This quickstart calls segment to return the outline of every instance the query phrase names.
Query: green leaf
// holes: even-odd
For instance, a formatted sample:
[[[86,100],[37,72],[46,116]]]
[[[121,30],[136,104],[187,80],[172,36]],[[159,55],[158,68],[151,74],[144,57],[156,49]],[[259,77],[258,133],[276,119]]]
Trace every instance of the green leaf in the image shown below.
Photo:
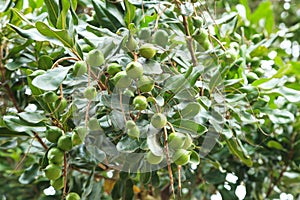
[[[20,12],[15,8],[11,8],[11,9],[16,16],[17,14],[17,17],[24,21],[28,24],[32,26],[34,25]]]
[[[23,112],[18,114],[20,118],[21,118],[26,121],[33,124],[36,124],[46,119],[46,117],[41,114],[37,112]]]
[[[298,90],[293,89],[282,86],[283,87],[275,88],[272,90],[265,92],[268,94],[278,94],[282,96],[288,100],[289,101],[293,103],[295,103],[300,102],[300,91]]]
[[[144,70],[144,74],[148,74],[150,75],[157,74],[161,74],[163,71],[162,70],[159,62],[152,60],[150,60],[146,62],[143,65]]]
[[[51,68],[53,64],[53,61],[51,57],[47,55],[43,55],[39,57],[38,64],[38,68],[41,69],[46,70]]]
[[[46,73],[36,77],[32,80],[32,83],[34,86],[43,90],[49,91],[53,91],[57,89],[60,85],[62,83],[71,67],[58,67],[47,71]]]
[[[56,26],[59,14],[59,9],[58,4],[56,0],[46,0],[44,1],[45,3],[47,8],[48,14],[49,19],[53,26]]]
[[[190,119],[197,115],[200,112],[201,108],[200,104],[195,102],[191,102],[187,104],[181,112],[181,114],[182,118],[186,118]]]
[[[139,148],[139,144],[137,140],[135,139],[133,139],[127,136],[125,136],[117,143],[116,147],[119,152],[127,153],[131,153],[135,151]]]
[[[22,184],[28,184],[33,182],[37,177],[39,169],[39,165],[36,163],[34,164],[29,167],[23,172],[19,178],[19,182]]]
[[[206,131],[207,133],[207,128],[204,126],[191,120],[188,120],[185,119],[181,120],[177,120],[172,123],[175,129],[179,132],[188,133],[192,135],[193,137],[197,137],[203,135]]]
[[[74,43],[72,39],[68,34],[67,30],[60,30],[52,28],[51,28],[44,23],[42,22],[36,22],[35,27],[36,25],[37,30],[43,35],[51,39],[56,39],[61,42],[64,46],[70,48],[70,49],[74,47]]]
[[[3,118],[5,123],[7,127],[8,128],[13,131],[19,132],[23,132],[30,133],[31,131],[42,132],[46,131],[46,127],[45,127],[44,123],[32,124],[25,121],[16,116],[4,116]]]
[[[61,13],[60,11],[60,15],[57,21],[56,26],[59,29],[66,29],[67,25],[66,26],[66,21],[69,8],[70,10],[71,5],[69,0],[61,0],[62,8]]]
[[[31,39],[37,41],[47,41],[59,46],[63,46],[63,44],[59,41],[55,39],[45,37],[45,36],[38,32],[39,31],[35,28],[33,28],[25,30],[18,27],[12,24],[8,24],[9,26],[21,36],[25,38]]]
[[[269,140],[271,141],[268,141],[267,145],[269,148],[273,148],[279,150],[284,150],[283,146],[278,142],[274,140]]]
[[[135,13],[136,7],[133,5],[127,0],[125,0],[126,11],[124,19],[127,25],[128,26],[133,20],[135,16]]]
[[[271,2],[268,0],[267,1],[263,1],[254,12],[251,17],[251,23],[255,24],[258,26],[260,22],[260,20],[264,19],[265,20],[264,24],[264,28],[266,29],[269,34],[272,33],[273,28],[274,24],[274,19],[272,7],[272,2]]]
[[[241,148],[237,142],[237,139],[233,138],[227,139],[227,138],[225,139],[228,147],[231,152],[232,153],[236,156],[245,164],[249,167],[251,167],[253,164],[252,159],[246,154],[245,153]]]
[[[24,132],[17,132],[10,130],[5,127],[0,127],[0,136],[5,137],[11,137],[24,136],[28,136],[30,135]]]
[[[190,157],[189,163],[196,164],[194,165],[199,165],[200,163],[200,159],[199,155],[196,151],[192,150],[191,152],[192,152],[190,156]]]

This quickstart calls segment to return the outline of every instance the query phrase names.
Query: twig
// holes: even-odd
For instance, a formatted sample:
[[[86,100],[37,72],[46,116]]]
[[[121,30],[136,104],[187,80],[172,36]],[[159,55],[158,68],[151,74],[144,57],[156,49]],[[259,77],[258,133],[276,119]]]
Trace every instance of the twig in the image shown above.
[[[167,130],[165,126],[164,129],[164,145],[166,157],[168,169],[169,176],[170,180],[171,190],[174,197],[175,198],[174,182],[173,175],[171,167],[171,161],[169,156],[169,152],[167,138],[168,140]]]
[[[221,42],[221,41],[216,38],[216,37],[211,34],[208,35],[217,42],[225,52],[226,50],[226,48],[224,46]]]
[[[69,168],[73,170],[75,170],[83,174],[89,175],[92,173],[85,171],[81,170],[80,168],[75,168],[77,167],[70,166]],[[104,178],[102,179],[113,180],[118,180],[115,178],[110,178],[103,176],[99,174],[94,174],[94,176],[96,179],[100,179]]]
[[[64,57],[59,59],[52,65],[51,69],[52,69],[58,66],[59,63],[64,61],[67,60],[72,60],[79,61],[80,59],[73,57]]]
[[[2,78],[2,82],[1,85],[3,85],[3,86],[6,90],[8,94],[8,95],[17,111],[20,112],[22,111],[18,105],[18,104],[12,92],[10,87],[9,86],[6,82],[5,73],[6,75],[5,69],[2,63],[3,57],[3,47],[4,46],[0,45],[0,69]]]
[[[181,167],[183,166],[179,165],[178,166],[178,184],[179,196],[181,196],[181,190],[182,186],[181,185]]]
[[[171,128],[172,132],[175,132],[175,130],[173,126],[170,122],[167,122],[167,125]]]
[[[291,142],[292,146],[288,154],[288,156],[287,161],[286,161],[284,166],[279,175],[279,176],[274,183],[271,180],[266,194],[266,198],[268,198],[271,194],[275,186],[278,185],[287,169],[294,154],[294,148],[293,144],[295,139],[295,135],[293,135],[291,139]],[[272,178],[272,173],[271,176]]]
[[[37,132],[33,131],[31,132],[33,132],[35,137],[40,144],[42,145],[45,150],[49,149],[48,148],[48,147],[43,141],[40,137]]]
[[[191,36],[188,26],[187,16],[183,15],[182,14],[184,29],[185,27],[185,32],[187,39],[187,43],[188,47],[192,60],[193,66],[197,66],[198,62],[197,63],[197,58],[196,58],[193,46],[193,38]],[[180,10],[180,2],[177,0],[175,1],[178,9]]]
[[[64,166],[63,170],[64,184],[62,199],[64,199],[65,195],[66,197],[67,182],[67,166],[68,168],[67,163],[66,152],[64,152]]]
[[[88,127],[89,113],[91,102],[90,100],[87,105],[85,116],[85,127]]]

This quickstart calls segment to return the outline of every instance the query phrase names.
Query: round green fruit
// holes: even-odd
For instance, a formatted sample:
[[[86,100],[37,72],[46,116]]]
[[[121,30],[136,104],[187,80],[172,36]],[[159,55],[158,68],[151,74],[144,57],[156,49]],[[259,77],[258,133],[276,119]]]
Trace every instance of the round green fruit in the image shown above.
[[[182,148],[185,142],[186,136],[185,134],[177,132],[175,132],[171,133],[168,137],[168,142],[169,148],[173,149],[174,150]]]
[[[115,75],[112,80],[115,84],[116,87],[121,88],[126,88],[130,86],[132,81],[133,80],[129,77],[128,76],[126,72],[125,71],[121,71],[116,74]]]
[[[47,154],[47,159],[48,157],[49,162],[54,164],[61,165],[63,163],[64,157],[64,152],[59,149],[55,147],[54,147],[50,149]]]
[[[173,158],[172,158],[175,163],[175,164],[180,165],[185,165],[189,162],[190,158],[190,156],[191,152],[184,149],[178,149],[173,156]]]
[[[47,129],[45,133],[46,138],[49,142],[56,143],[58,141],[59,137],[61,137],[63,133],[63,131],[59,128],[55,126],[47,126]]]
[[[128,63],[126,67],[126,72],[128,76],[129,77],[133,79],[140,78],[143,74],[143,67],[141,63],[134,61],[129,63]]]
[[[87,87],[84,92],[84,97],[89,100],[93,100],[97,95],[97,92],[95,87],[89,86],[91,87]]]
[[[59,190],[63,188],[64,186],[64,179],[61,175],[61,177],[55,180],[50,180],[50,184],[55,190]]]
[[[82,144],[82,142],[83,142],[81,137],[79,136],[80,135],[75,132],[73,132],[71,138],[72,136],[71,141],[72,139],[72,146],[76,146],[77,145]]]
[[[162,128],[167,124],[167,120],[166,116],[160,113],[157,113],[153,115],[151,119],[151,122],[152,126],[158,129]]]
[[[151,77],[147,76],[143,75],[145,76],[142,76],[138,82],[138,89],[142,92],[150,92],[154,87],[155,82],[154,81]]]
[[[58,111],[60,113],[62,113],[66,108],[68,104],[67,100],[63,97],[63,98],[60,99],[55,102],[55,107],[57,112]]]
[[[189,134],[185,134],[186,136],[185,141],[182,147],[184,149],[189,149],[187,148],[191,147],[192,143],[193,143],[193,139],[192,138]]]
[[[155,48],[152,44],[147,43],[143,45],[142,45],[139,50],[140,55],[145,58],[149,59],[153,58],[156,54],[156,52],[157,52]]]
[[[148,28],[142,28],[139,33],[139,38],[143,40],[148,40],[151,36],[151,29],[147,27]]]
[[[139,95],[140,96],[136,96],[133,101],[134,108],[138,110],[144,110],[146,109],[148,104],[147,102],[147,98],[143,96]]]
[[[165,47],[167,45],[168,41],[168,33],[164,30],[159,30],[155,32],[154,37],[154,43],[162,47]]]
[[[55,92],[50,91],[50,92],[45,93],[43,96],[43,100],[47,103],[52,103],[58,100],[58,97]]]
[[[127,129],[131,129],[135,127],[136,127],[136,123],[132,120],[128,120],[126,123],[126,127]]]
[[[62,150],[64,151],[68,151],[72,149],[73,145],[72,143],[72,139],[71,136],[67,135],[65,135],[61,136],[58,140],[57,147]]]
[[[66,200],[80,200],[81,199],[79,195],[77,193],[73,192],[69,193],[66,197]]]
[[[158,164],[163,160],[163,156],[158,156],[154,154],[150,151],[149,151],[146,156],[146,160],[151,164],[155,165]]]
[[[138,127],[136,125],[135,127],[127,130],[127,133],[129,137],[133,138],[137,138],[137,140],[140,136],[140,131]]]
[[[54,164],[50,164],[45,168],[44,172],[45,170],[45,173],[46,177],[50,180],[55,180],[61,177],[62,173],[62,170],[60,166]]]
[[[122,71],[122,66],[120,64],[116,63],[112,63],[108,65],[107,69],[107,73],[112,76],[121,71]]]
[[[133,38],[134,37],[130,35],[126,44],[126,48],[130,51],[132,51],[136,50],[136,49],[138,45],[137,41]]]
[[[86,62],[92,67],[94,67],[101,66],[104,62],[104,57],[103,53],[99,50],[97,49],[93,49],[95,50],[90,51],[87,56]]]
[[[87,65],[85,61],[78,61],[74,64],[73,69],[73,75],[79,77],[77,76],[81,76],[86,73],[87,73]]]

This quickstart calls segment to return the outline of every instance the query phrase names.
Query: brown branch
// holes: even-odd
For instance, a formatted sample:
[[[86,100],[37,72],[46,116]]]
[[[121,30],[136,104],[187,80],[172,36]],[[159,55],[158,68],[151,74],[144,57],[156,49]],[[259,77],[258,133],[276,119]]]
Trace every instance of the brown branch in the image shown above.
[[[48,148],[48,147],[43,141],[40,137],[37,132],[33,131],[32,131],[34,134],[34,136],[37,140],[43,147],[46,151]]]
[[[278,178],[277,178],[273,184],[272,180],[272,176],[273,177],[271,173],[271,177],[270,180],[271,178],[270,184],[267,191],[266,196],[267,199],[271,194],[275,186],[277,186],[280,182],[283,177],[283,175],[286,171],[294,154],[294,149],[293,144],[295,139],[294,134],[291,139],[292,148],[290,150],[288,154],[288,156],[287,161],[286,161],[284,166],[281,171]]]
[[[12,92],[10,87],[9,86],[6,82],[6,77],[5,79],[6,72],[2,62],[3,58],[3,47],[1,44],[0,49],[0,69],[2,78],[1,85],[3,85],[3,86],[6,90],[8,94],[9,98],[12,102],[17,111],[20,112],[22,111],[18,105],[18,104]]]
[[[187,38],[187,43],[188,47],[192,60],[193,66],[197,66],[198,62],[197,63],[197,58],[196,58],[193,45],[193,39],[190,33],[188,26],[187,16],[183,15],[182,14],[184,29],[185,29],[185,33]],[[180,1],[176,0],[175,1],[175,2],[177,6],[177,7],[180,11]]]
[[[86,175],[90,175],[92,173],[85,171],[84,171],[79,168],[72,166],[68,167],[72,170],[75,170],[81,173]],[[100,179],[115,180],[115,181],[118,179],[114,178],[109,178],[99,174],[94,174],[95,179]]]
[[[66,192],[67,186],[67,167],[68,169],[67,161],[66,152],[64,152],[64,163],[63,172],[64,186],[63,190],[62,199],[63,200],[66,195],[67,191]]]
[[[164,129],[164,145],[166,157],[168,169],[169,176],[170,180],[171,190],[174,197],[175,198],[174,182],[173,175],[171,167],[171,160],[169,156],[169,152],[167,138],[168,140],[167,130],[165,126]]]
[[[51,69],[52,69],[58,66],[59,63],[64,61],[69,60],[79,61],[80,59],[73,57],[64,57],[59,59],[52,65]]]
[[[181,190],[182,186],[181,183],[181,167],[183,166],[179,165],[178,166],[178,188],[180,198],[181,196]]]

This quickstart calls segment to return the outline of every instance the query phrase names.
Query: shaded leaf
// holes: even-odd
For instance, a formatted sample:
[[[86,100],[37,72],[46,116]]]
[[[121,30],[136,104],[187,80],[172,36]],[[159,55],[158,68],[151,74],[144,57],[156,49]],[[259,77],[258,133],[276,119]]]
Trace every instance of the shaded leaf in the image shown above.
[[[36,77],[32,80],[32,83],[34,86],[43,90],[50,91],[56,90],[60,85],[62,83],[71,67],[58,67],[47,71],[46,73]]]
[[[30,133],[31,131],[42,132],[46,131],[46,128],[44,124],[43,123],[33,124],[27,122],[23,120],[16,116],[4,116],[3,118],[6,125],[8,129],[18,132],[23,132]]]
[[[19,182],[22,184],[28,184],[33,182],[37,177],[37,176],[39,169],[39,165],[36,163],[32,165],[23,172],[19,178]]]
[[[49,27],[49,26],[42,22],[36,22],[36,24],[35,24],[38,31],[43,35],[50,38],[51,39],[56,39],[61,42],[64,46],[69,48],[73,48],[74,44],[72,38],[69,36],[67,31],[65,30],[60,30],[52,28]]]

